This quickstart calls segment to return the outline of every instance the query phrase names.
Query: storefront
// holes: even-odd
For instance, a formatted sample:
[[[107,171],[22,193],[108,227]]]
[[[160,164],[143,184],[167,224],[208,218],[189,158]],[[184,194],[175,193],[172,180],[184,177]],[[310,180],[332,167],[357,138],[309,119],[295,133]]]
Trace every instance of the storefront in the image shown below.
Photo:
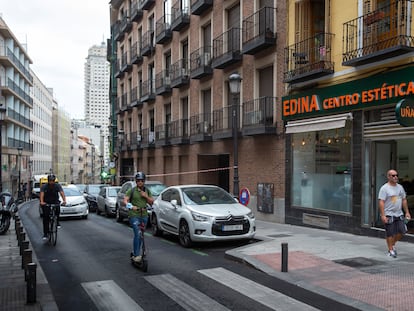
[[[382,227],[377,210],[377,194],[380,186],[386,182],[386,171],[393,167],[399,172],[400,180],[408,193],[409,205],[414,215],[414,119],[414,83],[414,67],[411,66],[324,88],[316,88],[309,91],[284,97],[282,101],[283,109],[283,118],[286,124],[286,201],[285,222],[291,224],[320,227],[339,231],[377,235]]]

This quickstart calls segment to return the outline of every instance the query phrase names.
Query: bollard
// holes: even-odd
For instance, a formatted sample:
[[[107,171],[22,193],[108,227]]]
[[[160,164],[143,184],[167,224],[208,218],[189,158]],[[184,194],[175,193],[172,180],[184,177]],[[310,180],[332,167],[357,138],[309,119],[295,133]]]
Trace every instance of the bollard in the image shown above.
[[[26,238],[26,234],[23,230],[21,233],[20,231],[18,242],[18,247],[19,245],[21,249],[22,242],[24,242]],[[21,256],[21,251],[20,254]]]
[[[24,270],[25,277],[25,281],[29,280],[28,279],[28,269],[27,265],[32,262],[32,250],[28,249],[26,249],[23,251],[22,262],[22,267]]]
[[[25,250],[29,248],[29,241],[22,241],[20,247],[20,254],[22,257],[24,250]],[[23,266],[22,267],[23,269]]]
[[[20,246],[21,236],[23,232],[23,227],[20,226],[18,231],[17,234],[18,246]]]
[[[15,224],[15,229],[17,237],[18,236],[21,225],[20,221],[17,221]]]
[[[15,223],[20,220],[19,216],[18,215],[14,215],[14,217]]]
[[[283,243],[281,244],[282,248],[282,253],[281,268],[281,272],[288,272],[288,243]]]
[[[27,266],[28,273],[27,280],[26,288],[27,290],[27,303],[35,303],[36,301],[36,270],[37,266],[36,263],[29,263]]]

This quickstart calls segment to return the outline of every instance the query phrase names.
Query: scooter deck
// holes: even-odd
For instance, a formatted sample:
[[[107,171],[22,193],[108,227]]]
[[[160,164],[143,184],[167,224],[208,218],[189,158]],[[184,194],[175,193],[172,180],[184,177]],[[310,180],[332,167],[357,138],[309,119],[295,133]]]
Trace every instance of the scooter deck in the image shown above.
[[[134,261],[132,258],[132,253],[130,254],[130,258],[132,265],[133,265],[138,268],[142,270],[143,272],[147,272],[148,270],[148,262],[146,258],[145,257],[139,262]]]

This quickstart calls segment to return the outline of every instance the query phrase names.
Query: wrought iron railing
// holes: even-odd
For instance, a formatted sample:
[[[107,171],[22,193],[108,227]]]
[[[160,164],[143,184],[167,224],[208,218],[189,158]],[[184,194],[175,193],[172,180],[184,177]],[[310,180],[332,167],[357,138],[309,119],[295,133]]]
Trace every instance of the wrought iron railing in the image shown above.
[[[243,20],[242,29],[242,42],[245,43],[254,39],[258,37],[263,36],[273,38],[276,36],[275,25],[276,13],[276,9],[271,7],[264,7],[248,17]]]

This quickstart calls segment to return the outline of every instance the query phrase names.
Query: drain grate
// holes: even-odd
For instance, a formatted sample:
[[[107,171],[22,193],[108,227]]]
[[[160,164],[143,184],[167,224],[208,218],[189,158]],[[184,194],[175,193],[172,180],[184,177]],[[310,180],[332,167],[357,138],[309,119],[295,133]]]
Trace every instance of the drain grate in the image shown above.
[[[375,260],[363,257],[356,257],[354,258],[350,258],[346,259],[336,260],[333,262],[340,264],[355,268],[369,267],[377,265],[382,264],[382,262]]]
[[[289,237],[292,235],[286,234],[276,234],[272,235],[268,235],[269,237],[276,238],[280,238]]]

